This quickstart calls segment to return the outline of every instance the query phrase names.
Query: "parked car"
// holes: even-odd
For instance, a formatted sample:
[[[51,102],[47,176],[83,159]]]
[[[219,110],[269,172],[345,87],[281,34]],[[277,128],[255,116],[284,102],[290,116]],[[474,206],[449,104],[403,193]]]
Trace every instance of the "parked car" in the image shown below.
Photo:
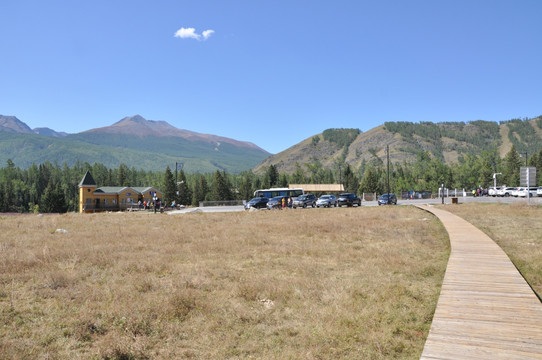
[[[382,194],[378,200],[378,205],[397,205],[397,198],[395,194],[393,193],[391,193],[387,194]]]
[[[339,195],[338,200],[338,205],[341,206],[346,205],[350,207],[356,204],[361,207],[361,199],[356,194],[350,193],[344,193]]]
[[[499,191],[502,188],[500,187],[492,187],[488,189],[488,195],[493,197],[497,196]]]
[[[541,197],[542,195],[542,187],[538,187],[537,190],[537,196]]]
[[[518,197],[527,197],[528,190],[527,192],[527,187],[523,187],[518,189]],[[537,196],[537,188],[535,187],[531,187],[529,191],[530,195],[530,197],[534,197]]]
[[[519,189],[521,188],[517,187],[513,189],[510,194],[511,196],[518,197],[519,191]]]
[[[283,196],[278,196],[271,198],[267,203],[267,209],[271,210],[272,209],[282,209],[282,199],[285,197]]]
[[[333,195],[323,195],[316,201],[316,205],[319,209],[319,207],[329,207],[333,206],[336,207],[337,205],[337,198]]]
[[[316,198],[314,194],[305,194],[297,197],[293,202],[293,208],[301,207],[305,208],[309,206],[315,207],[316,203]]]
[[[501,196],[508,197],[512,195],[512,191],[517,188],[513,187],[504,187],[500,189],[498,193],[498,196]]]
[[[269,199],[265,197],[257,197],[252,199],[245,204],[245,210],[249,210],[251,208],[259,209],[268,207],[267,206],[267,202],[268,204]]]

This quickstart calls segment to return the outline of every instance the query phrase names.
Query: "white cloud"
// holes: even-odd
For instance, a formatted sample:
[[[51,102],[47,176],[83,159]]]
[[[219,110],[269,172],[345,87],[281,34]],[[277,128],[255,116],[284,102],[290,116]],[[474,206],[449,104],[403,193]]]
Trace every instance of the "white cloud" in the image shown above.
[[[204,39],[207,39],[216,31],[208,29],[210,30],[206,30],[202,32],[202,35]]]
[[[187,39],[185,38],[200,40],[207,40],[215,31],[210,29],[204,31],[200,34],[196,33],[195,28],[185,28],[183,27],[181,28],[175,32],[174,37],[178,38]]]

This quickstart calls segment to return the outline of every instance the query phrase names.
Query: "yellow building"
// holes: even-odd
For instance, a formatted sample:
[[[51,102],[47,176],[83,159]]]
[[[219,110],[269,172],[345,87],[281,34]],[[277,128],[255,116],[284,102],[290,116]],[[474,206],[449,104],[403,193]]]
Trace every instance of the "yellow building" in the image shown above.
[[[162,199],[163,193],[152,187],[103,187],[97,188],[97,184],[88,170],[79,184],[79,212],[82,213],[108,211],[122,211],[134,208],[138,208],[138,204],[151,203],[154,197]]]

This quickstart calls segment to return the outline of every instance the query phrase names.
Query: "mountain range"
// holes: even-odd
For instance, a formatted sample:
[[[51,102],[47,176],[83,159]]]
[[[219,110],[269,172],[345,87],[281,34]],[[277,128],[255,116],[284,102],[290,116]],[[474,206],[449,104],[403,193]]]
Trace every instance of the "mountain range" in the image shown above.
[[[328,129],[305,140],[273,156],[254,144],[215,135],[204,134],[178,129],[164,121],[147,120],[138,115],[124,118],[110,126],[92,129],[76,134],[68,134],[45,128],[31,129],[15,116],[0,116],[0,164],[5,164],[9,158],[18,166],[25,167],[47,161],[72,165],[76,162],[101,163],[109,167],[117,167],[122,163],[137,169],[163,171],[168,164],[172,169],[177,161],[183,163],[187,172],[213,172],[220,169],[235,173],[251,169],[260,174],[273,164],[279,172],[292,173],[300,166],[306,171],[306,165],[325,168],[336,168],[338,164],[348,164],[358,169],[363,162],[384,163],[388,153],[392,163],[415,160],[421,151],[450,165],[469,155],[478,155],[484,151],[495,153],[502,158],[514,145],[520,153],[532,154],[542,150],[542,117],[494,122],[481,120],[468,122],[413,123],[409,122],[387,122],[366,132],[355,129]]]
[[[18,166],[27,167],[34,163],[51,162],[66,163],[71,166],[77,162],[101,163],[109,167],[118,167],[122,162],[128,166],[148,170],[163,171],[168,164],[173,169],[175,163],[183,163],[187,172],[212,172],[216,170],[224,170],[235,173],[252,168],[271,154],[252,143],[219,136],[178,129],[164,121],[147,120],[139,115],[124,118],[110,126],[92,129],[76,134],[68,134],[47,128],[32,129],[14,116],[0,116],[0,163],[5,164],[9,158]]]

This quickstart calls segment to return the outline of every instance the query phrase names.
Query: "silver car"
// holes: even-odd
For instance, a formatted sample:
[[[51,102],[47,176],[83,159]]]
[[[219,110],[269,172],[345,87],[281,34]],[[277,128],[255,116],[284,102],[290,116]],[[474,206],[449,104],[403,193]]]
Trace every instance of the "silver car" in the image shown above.
[[[333,206],[336,207],[337,205],[337,198],[333,195],[323,195],[316,201],[316,205],[319,209],[319,207],[329,207]]]

